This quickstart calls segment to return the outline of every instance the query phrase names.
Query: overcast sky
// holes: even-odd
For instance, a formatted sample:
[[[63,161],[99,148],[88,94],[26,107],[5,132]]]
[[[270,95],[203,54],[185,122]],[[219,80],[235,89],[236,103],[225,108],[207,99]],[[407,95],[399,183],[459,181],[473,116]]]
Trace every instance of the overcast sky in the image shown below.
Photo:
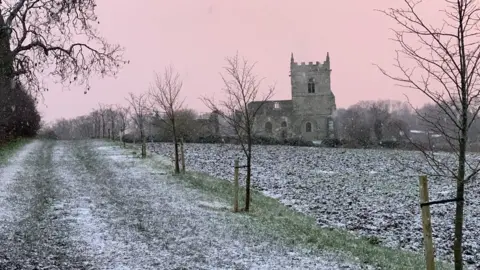
[[[101,21],[99,28],[106,38],[125,47],[125,57],[132,62],[124,68],[117,77],[93,81],[91,90],[86,96],[80,88],[62,92],[62,87],[53,85],[50,92],[44,94],[45,100],[39,106],[43,116],[48,121],[63,117],[68,118],[88,113],[100,104],[126,104],[125,99],[128,93],[146,91],[153,80],[154,71],[162,71],[165,66],[174,65],[184,80],[183,95],[187,97],[186,105],[198,111],[205,112],[206,108],[198,98],[204,94],[221,98],[222,81],[219,74],[225,62],[225,57],[234,55],[237,51],[251,61],[258,61],[256,73],[265,78],[265,83],[276,83],[276,93],[273,99],[290,99],[289,61],[292,51],[297,62],[324,61],[326,54],[330,52],[332,73],[332,89],[335,95],[338,107],[344,107],[365,99],[396,99],[405,100],[405,93],[417,104],[422,104],[427,100],[417,93],[395,86],[393,82],[380,73],[373,63],[391,69],[394,62],[395,44],[388,39],[393,36],[388,28],[396,27],[387,17],[373,9],[384,9],[403,0],[376,0],[362,1],[354,0],[332,1],[306,0],[241,0],[103,0],[99,2],[98,14]],[[439,16],[430,9],[429,16]]]

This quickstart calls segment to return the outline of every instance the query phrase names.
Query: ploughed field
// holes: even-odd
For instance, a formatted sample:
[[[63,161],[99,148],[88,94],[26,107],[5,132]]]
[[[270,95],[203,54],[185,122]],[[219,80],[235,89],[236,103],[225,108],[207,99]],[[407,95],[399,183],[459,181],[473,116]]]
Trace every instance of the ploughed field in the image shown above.
[[[306,147],[278,146],[253,146],[252,186],[270,196],[277,198],[283,203],[317,219],[319,226],[345,229],[361,236],[371,238],[372,242],[387,246],[422,252],[422,231],[419,201],[419,170],[429,170],[426,162],[419,152],[406,151],[350,149],[337,149]],[[243,153],[240,146],[225,144],[185,144],[185,153],[187,170],[203,172],[232,182],[234,158],[240,158],[240,165],[244,164]],[[475,180],[467,186],[465,200],[464,259],[472,266],[480,267],[480,189],[479,180]],[[431,205],[433,235],[437,255],[450,260],[454,258],[452,253],[455,203]],[[429,183],[430,200],[450,199],[455,197],[455,185],[452,179],[430,178]],[[158,154],[171,157],[173,152],[173,144],[156,143],[147,146]],[[441,153],[437,158],[442,159],[452,158],[449,154]],[[468,160],[475,160],[480,157],[472,156]],[[241,181],[245,174],[241,169]]]

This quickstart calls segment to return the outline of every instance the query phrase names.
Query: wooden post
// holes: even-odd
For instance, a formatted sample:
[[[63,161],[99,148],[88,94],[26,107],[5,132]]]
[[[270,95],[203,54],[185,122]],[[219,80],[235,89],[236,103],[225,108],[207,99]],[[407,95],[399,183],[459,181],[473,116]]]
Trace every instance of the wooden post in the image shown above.
[[[430,208],[429,204],[421,206],[422,220],[424,241],[424,245],[426,262],[426,270],[435,270],[434,252],[432,234],[432,230]],[[429,202],[428,185],[428,181],[427,176],[420,176],[419,180],[420,188],[420,203],[425,203]]]
[[[182,137],[181,140],[180,145],[181,159],[182,173],[185,173],[185,165],[184,148],[184,141]]]
[[[239,201],[238,203],[239,189],[239,160],[235,158],[234,167],[235,165],[234,170],[234,207],[233,211],[236,212],[238,212],[238,207]]]

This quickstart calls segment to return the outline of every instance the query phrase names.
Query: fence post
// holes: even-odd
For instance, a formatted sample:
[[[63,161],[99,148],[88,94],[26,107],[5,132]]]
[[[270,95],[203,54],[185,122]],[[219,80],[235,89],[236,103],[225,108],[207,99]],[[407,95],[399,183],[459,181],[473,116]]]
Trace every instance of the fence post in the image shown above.
[[[435,270],[434,252],[432,234],[432,229],[430,209],[430,205],[421,205],[422,219],[423,230],[426,267],[427,270]],[[421,204],[429,202],[428,183],[427,176],[424,175],[419,177],[420,195],[420,202]]]
[[[185,139],[181,138],[180,146],[181,154],[181,159],[182,173],[185,173],[185,164],[184,147],[184,140]]]
[[[239,160],[237,159],[235,159],[234,166],[234,208],[234,212],[238,212],[238,207],[239,201],[238,203],[239,189]]]

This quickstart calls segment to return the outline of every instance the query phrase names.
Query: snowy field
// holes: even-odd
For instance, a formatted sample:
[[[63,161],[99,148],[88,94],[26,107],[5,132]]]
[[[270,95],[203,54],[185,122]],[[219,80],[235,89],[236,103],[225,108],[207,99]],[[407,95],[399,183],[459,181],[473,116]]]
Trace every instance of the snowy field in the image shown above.
[[[340,261],[338,256],[286,245],[280,240],[255,234],[255,225],[245,216],[234,214],[227,210],[229,206],[212,200],[200,191],[188,188],[179,181],[169,176],[167,172],[152,168],[151,163],[134,157],[121,148],[102,141],[35,141],[21,148],[14,157],[0,167],[0,269],[152,269],[360,269],[366,269],[358,265]]]
[[[342,228],[380,241],[382,245],[422,252],[422,229],[419,203],[418,172],[406,167],[428,168],[419,153],[403,151],[336,149],[282,146],[254,146],[253,186],[270,196],[279,198],[281,202],[316,218],[320,226]],[[185,144],[187,170],[203,172],[227,180],[233,180],[233,165],[235,157],[243,158],[239,147],[231,145],[209,144]],[[480,187],[478,180],[467,186],[466,196],[464,246],[465,259],[471,267],[480,267]],[[446,259],[452,259],[454,203],[431,206],[434,242],[437,254]],[[429,183],[431,200],[455,198],[454,183],[447,179],[434,179]],[[148,148],[162,155],[172,155],[173,144],[150,144]]]

